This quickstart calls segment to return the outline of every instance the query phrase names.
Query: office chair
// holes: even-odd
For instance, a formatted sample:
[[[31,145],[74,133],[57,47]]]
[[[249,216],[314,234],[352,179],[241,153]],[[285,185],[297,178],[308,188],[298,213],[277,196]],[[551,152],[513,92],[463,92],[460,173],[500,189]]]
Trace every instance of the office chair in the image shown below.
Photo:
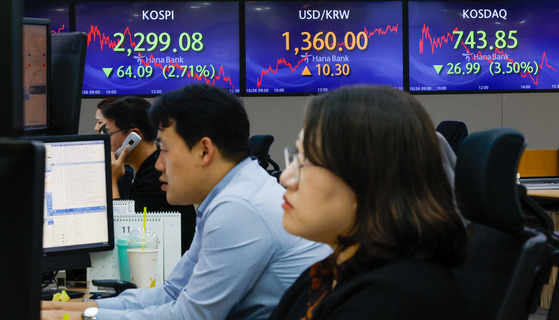
[[[460,146],[463,141],[468,135],[468,130],[465,123],[460,121],[443,121],[438,124],[436,131],[442,134],[449,143],[456,155],[458,154]]]
[[[455,172],[455,193],[461,213],[472,222],[468,227],[472,237],[470,250],[465,264],[453,271],[468,300],[468,313],[466,319],[485,320],[525,320],[535,311],[540,302],[540,296],[543,285],[548,281],[552,265],[559,265],[558,234],[552,230],[536,229],[525,226],[525,215],[523,207],[530,206],[530,211],[540,211],[533,216],[547,216],[544,210],[535,202],[521,200],[523,187],[517,184],[515,178],[520,157],[525,146],[525,140],[521,133],[514,129],[501,128],[474,133],[466,138],[460,147]],[[557,317],[558,294],[556,290],[548,318]],[[541,225],[549,227],[544,220]]]
[[[249,138],[248,143],[250,150],[250,154],[252,158],[258,160],[261,167],[268,171],[269,174],[279,179],[279,176],[281,172],[278,164],[270,158],[269,152],[271,145],[274,141],[274,137],[271,135],[254,135]],[[273,169],[268,169],[269,165],[271,165]]]

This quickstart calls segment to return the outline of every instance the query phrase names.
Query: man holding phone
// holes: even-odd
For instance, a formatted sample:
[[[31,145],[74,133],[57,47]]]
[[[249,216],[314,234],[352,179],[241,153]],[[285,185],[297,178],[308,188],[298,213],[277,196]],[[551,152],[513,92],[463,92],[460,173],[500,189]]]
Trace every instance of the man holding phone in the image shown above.
[[[136,212],[142,212],[144,207],[149,211],[181,211],[182,247],[182,252],[187,250],[194,235],[195,213],[193,206],[172,206],[167,202],[165,192],[161,190],[160,173],[155,168],[155,164],[159,156],[160,151],[154,142],[158,131],[150,123],[147,112],[151,105],[147,100],[136,96],[126,96],[105,105],[102,112],[107,121],[101,128],[101,133],[110,135],[112,157],[112,185],[113,199],[130,199],[135,201],[135,208]],[[125,165],[129,165],[134,170],[134,176],[128,194],[120,194],[117,183],[120,178],[125,174]],[[118,156],[119,150],[123,152]]]
[[[198,204],[196,232],[191,248],[185,253],[162,285],[149,289],[129,289],[116,297],[79,303],[43,302],[43,320],[57,319],[64,312],[68,312],[70,319],[77,319],[81,312],[87,315],[91,312],[99,320],[187,319],[191,320],[212,319],[267,319],[285,291],[305,268],[329,255],[332,251],[328,246],[316,243],[288,234],[282,227],[283,210],[282,206],[284,189],[256,161],[250,158],[248,145],[249,131],[248,117],[240,99],[225,89],[202,84],[191,84],[179,90],[161,95],[150,111],[150,119],[157,126],[161,152],[155,167],[161,171],[161,180],[169,202],[175,204]]]

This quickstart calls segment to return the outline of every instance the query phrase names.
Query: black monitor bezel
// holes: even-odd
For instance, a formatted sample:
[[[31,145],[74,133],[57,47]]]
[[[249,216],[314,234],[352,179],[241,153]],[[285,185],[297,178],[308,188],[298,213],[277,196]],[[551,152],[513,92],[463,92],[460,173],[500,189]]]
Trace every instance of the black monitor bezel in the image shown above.
[[[3,285],[4,293],[0,295],[4,305],[11,306],[3,316],[7,319],[38,319],[40,315],[41,274],[42,226],[44,183],[40,178],[40,173],[44,171],[45,151],[42,144],[31,141],[23,141],[15,139],[0,139],[0,161],[3,165],[2,171],[8,175],[0,174],[9,181],[2,181],[3,188],[0,198],[4,204],[3,211],[7,231],[3,232],[7,239],[12,239],[10,248],[0,264],[0,273],[9,275]]]
[[[87,45],[87,35],[82,32],[51,33],[50,74],[53,80],[50,85],[49,106],[49,135],[65,135],[78,134],[79,130],[79,122],[81,110],[83,78]]]
[[[22,17],[23,5],[20,1],[12,0],[4,2],[4,7],[0,14],[0,26],[4,32],[3,37],[4,48],[0,52],[0,58],[3,63],[0,66],[0,93],[3,98],[3,102],[0,106],[0,113],[3,115],[0,118],[0,137],[19,137],[23,132],[23,76],[22,71],[23,59],[22,36],[23,32],[22,23]]]

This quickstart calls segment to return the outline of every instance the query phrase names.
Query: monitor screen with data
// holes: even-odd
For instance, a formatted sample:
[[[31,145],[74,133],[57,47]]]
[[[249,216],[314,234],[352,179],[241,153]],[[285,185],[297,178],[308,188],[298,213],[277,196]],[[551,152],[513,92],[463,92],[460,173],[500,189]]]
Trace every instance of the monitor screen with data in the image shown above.
[[[23,101],[24,129],[27,132],[39,132],[44,131],[48,128],[49,112],[49,90],[50,44],[50,21],[47,19],[24,18],[23,23],[23,93],[24,97]]]
[[[45,143],[45,163],[44,209],[43,226],[43,253],[45,257],[62,255],[71,256],[75,254],[112,249],[114,245],[112,206],[110,153],[110,142],[108,135],[64,136],[32,137]],[[71,269],[71,266],[60,265],[59,269]],[[72,264],[70,260],[66,263]]]

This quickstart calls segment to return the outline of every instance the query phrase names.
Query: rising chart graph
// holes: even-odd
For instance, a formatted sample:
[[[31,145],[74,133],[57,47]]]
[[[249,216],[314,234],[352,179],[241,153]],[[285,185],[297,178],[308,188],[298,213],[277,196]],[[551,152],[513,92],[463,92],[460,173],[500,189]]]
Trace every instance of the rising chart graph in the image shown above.
[[[246,94],[256,94],[314,93],[330,91],[340,86],[361,83],[387,84],[399,88],[403,88],[403,72],[402,61],[403,55],[401,27],[401,3],[388,1],[371,3],[339,2],[316,3],[300,2],[278,3],[268,2],[263,6],[256,2],[247,3],[245,11],[246,77]]]

